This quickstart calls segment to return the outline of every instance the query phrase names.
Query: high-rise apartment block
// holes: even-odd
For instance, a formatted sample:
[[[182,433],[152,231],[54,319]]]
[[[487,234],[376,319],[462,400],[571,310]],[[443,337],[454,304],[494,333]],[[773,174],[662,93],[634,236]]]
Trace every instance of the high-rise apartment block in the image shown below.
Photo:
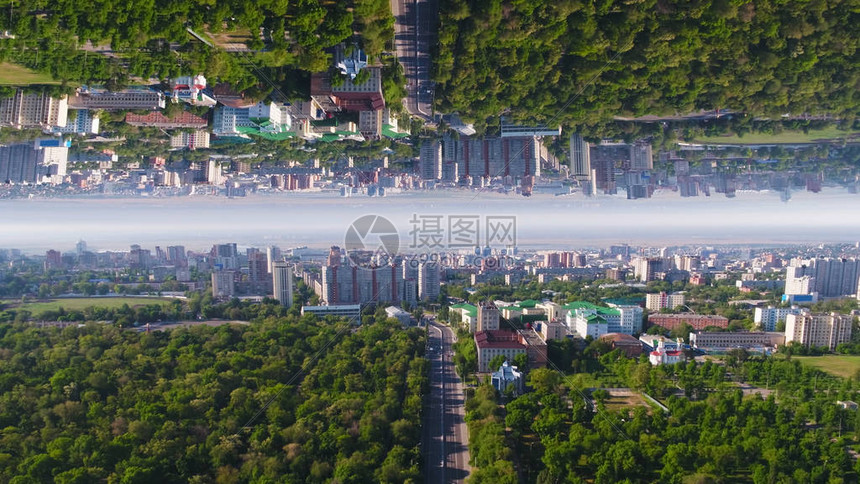
[[[423,301],[434,301],[439,297],[440,291],[440,268],[438,262],[422,262],[418,268],[418,285],[419,299]]]
[[[797,314],[789,314],[786,318],[786,345],[796,341],[804,346],[826,347],[831,351],[835,350],[837,345],[851,340],[852,326],[852,320],[851,316],[834,313],[826,314],[812,314],[808,312],[804,312]]]
[[[571,176],[581,180],[589,179],[591,176],[591,170],[590,143],[584,140],[582,136],[578,134],[572,134],[570,137],[570,172]]]
[[[642,282],[649,282],[656,279],[656,273],[667,270],[664,259],[660,258],[650,258],[640,257],[635,260],[633,264],[635,277]]]
[[[40,128],[65,127],[67,123],[68,111],[67,97],[55,98],[46,93],[28,93],[19,88],[13,97],[0,99],[0,125],[12,127],[19,129],[24,128]]]
[[[280,302],[282,306],[290,307],[293,303],[293,270],[291,265],[285,262],[279,261],[273,263],[273,272],[272,272],[274,292],[274,297]]]
[[[203,149],[210,147],[210,135],[208,131],[202,130],[195,130],[191,131],[184,131],[173,134],[170,138],[170,148],[183,149],[195,150],[199,148]]]
[[[405,293],[402,268],[396,264],[366,267],[347,264],[345,265],[323,265],[321,273],[320,298],[325,303],[331,305],[341,304],[394,303],[399,303],[409,296]]]
[[[785,294],[808,294],[817,293],[821,297],[838,297],[858,294],[858,281],[860,281],[860,259],[846,258],[819,258],[806,261],[793,260],[791,265],[786,270],[786,289]]]
[[[457,172],[460,177],[483,177],[490,178],[503,177],[522,178],[528,176],[540,176],[541,172],[540,159],[541,143],[540,139],[535,137],[487,138],[469,138],[465,137],[458,139],[446,135],[443,139],[443,164],[452,163],[457,164]]]
[[[419,174],[422,179],[429,180],[442,179],[442,146],[438,141],[430,140],[423,140],[420,148],[419,167]]]
[[[211,274],[212,290],[213,297],[218,298],[227,298],[235,295],[234,272],[232,271],[216,271]]]

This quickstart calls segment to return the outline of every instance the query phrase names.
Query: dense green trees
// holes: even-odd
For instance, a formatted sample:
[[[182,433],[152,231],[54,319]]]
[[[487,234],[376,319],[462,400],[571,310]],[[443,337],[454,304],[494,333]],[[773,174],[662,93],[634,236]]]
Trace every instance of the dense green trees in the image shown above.
[[[255,75],[259,67],[272,68],[266,75],[276,79],[282,67],[296,67],[310,71],[322,71],[330,67],[331,59],[326,50],[359,34],[356,38],[374,58],[385,50],[393,37],[393,20],[387,0],[357,0],[345,2],[267,0],[254,2],[239,0],[212,2],[205,0],[186,0],[164,4],[140,0],[96,3],[61,1],[47,8],[43,1],[0,2],[0,24],[17,38],[0,41],[0,60],[7,59],[50,74],[58,80],[88,83],[108,83],[117,88],[128,82],[129,76],[166,78],[201,71],[212,80],[227,81],[244,90],[257,83]],[[213,48],[195,39],[187,29],[215,44],[226,34],[234,36],[229,42],[245,42],[254,52],[250,54],[227,54],[217,46]],[[108,57],[97,52],[107,47],[113,51]]]
[[[856,116],[860,102],[856,86],[858,79],[858,44],[860,37],[856,7],[852,1],[815,2],[795,1],[736,2],[713,0],[679,4],[654,0],[631,2],[464,0],[443,0],[440,7],[439,50],[434,61],[441,111],[457,111],[481,123],[510,109],[512,116],[569,125],[595,125],[616,116],[677,113],[725,108],[760,115],[812,112]]]
[[[340,331],[342,325],[318,322],[312,317],[271,318],[246,327],[226,325],[214,329],[206,326],[142,334],[104,325],[40,329],[18,325],[0,325],[0,481],[20,483],[39,482],[255,482],[414,482],[420,479],[420,454],[418,446],[422,397],[427,383],[423,333],[420,329],[402,330],[399,324],[383,319],[353,331]],[[301,378],[291,379],[302,368]]]
[[[578,391],[565,392],[559,385],[535,381],[535,371],[529,381],[535,391],[507,403],[505,421],[517,446],[521,475],[529,476],[526,482],[668,482],[855,482],[858,467],[847,451],[860,427],[856,412],[841,408],[834,401],[854,395],[856,383],[832,377],[798,363],[774,358],[749,358],[728,363],[728,367],[712,364],[683,364],[653,368],[646,362],[627,359],[612,353],[599,358],[606,370],[620,379],[619,384],[670,396],[665,401],[669,413],[645,406],[607,409],[596,391],[592,394],[598,411],[591,411]],[[756,395],[743,396],[742,391],[726,380],[728,369],[734,378],[777,390],[767,398]],[[678,395],[669,385],[682,387],[687,395]]]
[[[476,388],[467,390],[466,411],[466,420],[469,430],[470,463],[472,467],[472,473],[469,482],[474,484],[478,483],[495,484],[513,484],[517,482],[517,475],[511,462],[512,452],[506,441],[505,432],[505,421],[502,417],[501,409],[497,403],[497,391],[490,384],[482,384]]]

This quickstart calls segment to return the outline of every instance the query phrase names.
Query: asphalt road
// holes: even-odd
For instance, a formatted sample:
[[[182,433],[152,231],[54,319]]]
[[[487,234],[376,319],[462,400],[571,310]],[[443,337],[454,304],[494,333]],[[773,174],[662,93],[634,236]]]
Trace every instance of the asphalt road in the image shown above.
[[[391,11],[395,18],[395,47],[397,58],[403,67],[407,83],[407,97],[404,102],[407,113],[432,122],[433,114],[432,106],[434,93],[434,88],[431,77],[432,61],[430,50],[436,43],[438,16],[438,0],[390,0]]]
[[[430,395],[424,416],[422,442],[425,458],[425,481],[429,483],[463,482],[470,472],[468,444],[468,432],[464,419],[465,412],[463,386],[454,369],[452,344],[456,340],[453,331],[447,326],[432,322],[428,325],[429,333],[428,344],[431,350],[427,355],[431,362]]]

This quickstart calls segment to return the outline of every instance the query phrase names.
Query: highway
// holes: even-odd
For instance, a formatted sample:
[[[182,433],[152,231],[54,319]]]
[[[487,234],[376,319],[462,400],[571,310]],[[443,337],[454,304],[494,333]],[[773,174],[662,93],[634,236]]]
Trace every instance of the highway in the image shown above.
[[[395,19],[395,48],[397,57],[404,70],[407,81],[407,97],[404,102],[407,113],[432,123],[434,89],[431,73],[432,65],[431,50],[436,42],[438,18],[438,0],[390,0],[391,11]]]
[[[468,431],[464,419],[465,412],[463,386],[454,369],[452,347],[455,337],[453,330],[447,326],[431,321],[428,325],[429,334],[428,343],[429,350],[428,357],[431,362],[430,395],[425,411],[422,433],[423,450],[425,458],[425,481],[435,483],[454,483],[463,482],[469,473]]]

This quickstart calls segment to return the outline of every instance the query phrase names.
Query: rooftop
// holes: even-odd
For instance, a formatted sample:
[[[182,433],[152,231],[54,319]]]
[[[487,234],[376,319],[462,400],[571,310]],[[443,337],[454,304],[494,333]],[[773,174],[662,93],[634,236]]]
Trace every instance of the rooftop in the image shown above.
[[[653,318],[668,319],[674,319],[683,320],[693,318],[698,319],[702,319],[720,321],[729,320],[723,316],[717,315],[705,315],[692,313],[670,314],[655,313],[649,315],[649,319]]]
[[[598,315],[609,316],[619,316],[620,312],[618,309],[600,306],[587,302],[581,301],[567,303],[561,307],[566,311],[571,311],[579,309],[592,310],[596,311]]]
[[[464,310],[471,317],[477,317],[477,307],[473,305],[466,303],[459,303],[450,306],[450,309],[459,309]]]
[[[628,346],[641,346],[642,342],[638,339],[630,335],[621,333],[607,333],[599,337],[604,340],[609,340],[617,345]]]
[[[411,135],[408,133],[399,132],[394,130],[392,125],[388,124],[382,124],[382,135],[389,138],[396,139],[405,138]]]
[[[488,348],[507,349],[525,349],[525,346],[519,342],[517,333],[503,330],[489,330],[475,333],[474,338],[478,349]]]

